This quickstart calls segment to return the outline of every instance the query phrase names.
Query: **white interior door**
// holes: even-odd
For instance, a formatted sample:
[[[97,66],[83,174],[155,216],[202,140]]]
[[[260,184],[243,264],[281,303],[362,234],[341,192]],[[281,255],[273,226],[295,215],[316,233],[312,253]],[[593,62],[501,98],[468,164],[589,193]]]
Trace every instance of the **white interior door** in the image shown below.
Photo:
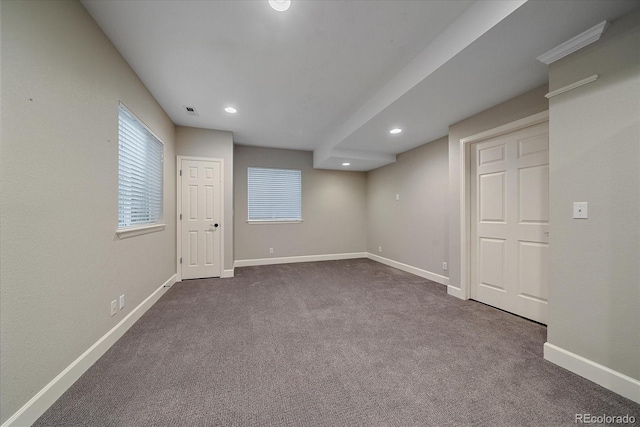
[[[549,171],[549,151],[548,121],[537,125],[471,145],[471,298],[496,307],[542,323],[547,324],[548,279]]]
[[[222,258],[221,233],[222,222],[221,199],[221,165],[219,161],[181,160],[181,237],[182,279],[213,277],[221,276],[222,269],[221,262]]]

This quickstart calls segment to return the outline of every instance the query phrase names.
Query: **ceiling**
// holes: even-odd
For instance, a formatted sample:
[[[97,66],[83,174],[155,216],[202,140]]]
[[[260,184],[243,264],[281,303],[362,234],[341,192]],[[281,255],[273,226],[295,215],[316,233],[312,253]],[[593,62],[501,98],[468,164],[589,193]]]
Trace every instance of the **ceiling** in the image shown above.
[[[449,125],[547,82],[548,68],[535,58],[604,20],[612,20],[640,5],[638,1],[606,0],[446,1],[357,1],[293,0],[290,9],[283,13],[271,9],[266,0],[220,0],[216,1],[82,0],[85,7],[176,125],[233,131],[236,144],[314,151],[314,167],[328,169],[369,170],[394,162],[397,154],[447,135]],[[186,107],[195,107],[199,116],[189,115]],[[230,105],[239,111],[232,115],[223,110]],[[399,127],[403,132],[391,136],[388,130]]]

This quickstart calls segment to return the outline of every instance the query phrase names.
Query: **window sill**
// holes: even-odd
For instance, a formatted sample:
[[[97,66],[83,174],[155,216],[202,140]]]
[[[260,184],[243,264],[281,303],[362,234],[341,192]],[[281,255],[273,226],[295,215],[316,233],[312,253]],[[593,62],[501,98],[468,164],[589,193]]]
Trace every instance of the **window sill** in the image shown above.
[[[152,225],[132,228],[124,229],[125,228],[116,230],[116,235],[121,239],[123,239],[151,233],[165,230],[166,224],[154,224]]]
[[[303,220],[277,220],[273,221],[257,220],[248,220],[247,223],[253,225],[260,225],[287,224],[299,224],[303,222]]]

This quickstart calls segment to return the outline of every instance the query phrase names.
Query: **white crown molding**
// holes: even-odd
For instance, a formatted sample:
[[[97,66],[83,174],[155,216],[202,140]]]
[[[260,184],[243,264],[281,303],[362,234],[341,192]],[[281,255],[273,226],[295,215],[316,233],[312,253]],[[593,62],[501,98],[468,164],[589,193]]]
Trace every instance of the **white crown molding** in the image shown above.
[[[568,91],[595,81],[599,77],[597,74],[571,84],[550,92],[544,96],[548,99],[560,94],[564,93]]]
[[[609,22],[608,21],[604,21],[578,35],[541,55],[536,59],[548,65],[584,47],[600,39],[601,36],[608,26]]]

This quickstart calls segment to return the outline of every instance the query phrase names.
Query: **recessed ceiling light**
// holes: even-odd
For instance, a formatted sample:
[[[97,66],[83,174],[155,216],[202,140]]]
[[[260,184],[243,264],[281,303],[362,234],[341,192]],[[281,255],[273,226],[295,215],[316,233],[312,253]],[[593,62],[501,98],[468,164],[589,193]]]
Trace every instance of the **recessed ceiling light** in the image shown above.
[[[226,107],[225,110],[227,113],[233,114],[237,113],[237,110],[233,107]]]
[[[269,0],[269,5],[275,10],[281,12],[285,11],[289,8],[291,4],[291,0]]]
[[[342,166],[350,166],[350,163],[349,162],[346,162],[342,163]]]
[[[395,128],[389,131],[391,132],[389,133],[393,134],[397,134],[402,132],[402,129],[399,128]]]

